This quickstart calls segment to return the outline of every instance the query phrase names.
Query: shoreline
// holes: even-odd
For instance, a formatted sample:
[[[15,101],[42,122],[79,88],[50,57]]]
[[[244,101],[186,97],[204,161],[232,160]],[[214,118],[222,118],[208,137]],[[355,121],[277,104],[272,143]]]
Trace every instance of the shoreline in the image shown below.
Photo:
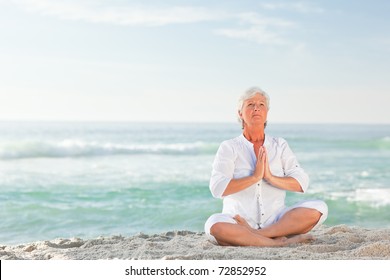
[[[311,233],[317,238],[309,243],[296,244],[285,247],[230,247],[216,246],[209,242],[203,232],[179,231],[172,231],[149,235],[141,233],[129,237],[119,236],[111,236],[85,240],[78,238],[63,239],[59,238],[49,241],[40,241],[17,245],[0,245],[0,260],[7,260],[140,260],[252,260],[256,259],[271,260],[390,260],[390,229],[371,229],[341,225],[329,227],[324,225]]]

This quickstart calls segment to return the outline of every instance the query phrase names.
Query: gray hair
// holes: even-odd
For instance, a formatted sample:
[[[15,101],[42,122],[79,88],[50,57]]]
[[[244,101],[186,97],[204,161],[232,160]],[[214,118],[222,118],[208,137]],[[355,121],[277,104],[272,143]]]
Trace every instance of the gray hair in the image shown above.
[[[259,94],[265,97],[266,101],[267,108],[269,111],[270,98],[268,94],[264,91],[258,87],[251,87],[243,93],[240,97],[238,101],[238,112],[237,110],[238,116],[238,121],[243,124],[243,120],[241,119],[239,114],[242,112],[242,108],[245,101],[253,97],[257,94]],[[264,123],[265,127],[266,127],[267,123]]]

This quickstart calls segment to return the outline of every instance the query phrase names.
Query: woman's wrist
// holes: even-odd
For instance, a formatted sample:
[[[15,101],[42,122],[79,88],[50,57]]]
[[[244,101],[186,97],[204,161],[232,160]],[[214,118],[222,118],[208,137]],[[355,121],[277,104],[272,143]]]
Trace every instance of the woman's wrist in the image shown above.
[[[252,184],[254,184],[262,180],[263,179],[259,176],[254,175],[250,176],[252,180]]]
[[[269,176],[264,176],[264,180],[268,182],[268,183],[272,185],[272,183],[275,177],[271,174],[267,175]]]

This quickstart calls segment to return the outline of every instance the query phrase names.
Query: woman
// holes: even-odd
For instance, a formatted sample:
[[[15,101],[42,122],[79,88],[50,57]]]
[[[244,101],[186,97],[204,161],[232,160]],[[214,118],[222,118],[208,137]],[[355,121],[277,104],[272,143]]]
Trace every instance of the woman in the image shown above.
[[[327,216],[328,210],[327,206],[323,201],[317,200],[304,201],[290,207],[285,206],[286,191],[303,192],[307,190],[309,181],[308,176],[301,167],[285,140],[281,138],[275,138],[265,134],[269,104],[269,96],[259,88],[251,88],[243,94],[239,100],[238,109],[238,114],[243,130],[242,135],[224,142],[220,145],[213,164],[212,175],[210,181],[210,189],[214,197],[223,199],[223,213],[212,215],[205,224],[205,233],[213,243],[221,245],[240,246],[281,246],[313,239],[311,235],[306,233],[323,223]]]

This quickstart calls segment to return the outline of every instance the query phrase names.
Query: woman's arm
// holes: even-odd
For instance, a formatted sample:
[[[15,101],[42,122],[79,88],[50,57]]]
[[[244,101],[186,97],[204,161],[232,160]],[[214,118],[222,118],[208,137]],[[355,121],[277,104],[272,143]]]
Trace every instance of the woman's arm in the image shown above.
[[[247,176],[249,177],[245,177],[236,179],[231,179],[224,192],[223,191],[223,196],[227,196],[236,193],[245,189],[259,181],[253,176]]]
[[[298,181],[292,177],[283,177],[273,176],[272,174],[270,175],[266,175],[268,176],[263,178],[271,185],[281,189],[296,192],[303,192],[302,188]]]
[[[295,178],[287,176],[285,177],[281,177],[275,176],[271,173],[268,160],[268,156],[265,148],[264,146],[265,162],[264,176],[263,178],[271,185],[281,189],[296,192],[304,192],[304,191],[300,183]]]
[[[266,158],[265,148],[261,147],[259,150],[258,158],[255,169],[253,175],[241,178],[235,179],[231,179],[224,192],[223,195],[224,196],[230,195],[236,193],[245,189],[262,180],[264,174]]]

